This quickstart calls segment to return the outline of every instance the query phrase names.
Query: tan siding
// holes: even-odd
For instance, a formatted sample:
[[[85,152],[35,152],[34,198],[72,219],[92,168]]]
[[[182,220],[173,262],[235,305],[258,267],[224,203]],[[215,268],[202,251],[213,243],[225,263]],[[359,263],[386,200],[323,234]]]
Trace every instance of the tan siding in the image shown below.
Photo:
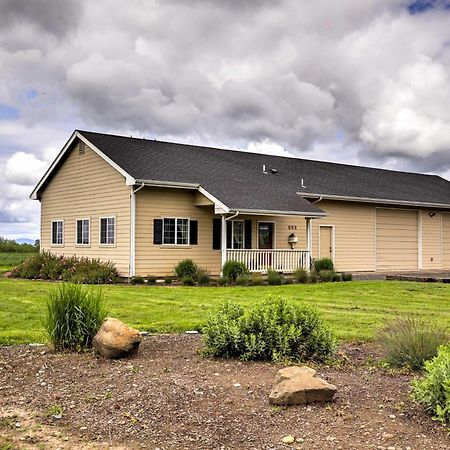
[[[381,271],[386,270],[418,270],[418,212],[414,211],[398,209],[385,209],[377,208],[376,213],[376,243],[377,253],[376,257],[377,265],[377,270]]]
[[[84,155],[80,155],[76,145],[42,194],[41,203],[41,231],[42,249],[63,255],[76,255],[113,261],[122,275],[127,277],[129,270],[130,226],[130,187],[125,185],[125,178],[114,169],[93,151],[86,146],[86,151]],[[116,245],[112,247],[103,247],[99,245],[99,219],[103,216],[116,216]],[[76,219],[90,218],[90,246],[76,246],[75,241]],[[51,246],[51,222],[55,219],[64,219],[64,246]]]
[[[422,227],[422,268],[425,270],[437,270],[442,269],[442,235],[441,228],[442,220],[440,211],[428,210],[423,210],[421,213]]]
[[[348,202],[326,201],[322,201],[317,205],[329,215],[323,219],[313,219],[312,224],[313,233],[312,240],[312,254],[314,258],[319,258],[319,225],[334,225],[334,261],[337,270],[344,271],[371,271],[375,270],[375,209],[373,205]]]
[[[443,250],[443,269],[450,269],[450,213],[442,213],[442,240],[443,246],[442,244]]]

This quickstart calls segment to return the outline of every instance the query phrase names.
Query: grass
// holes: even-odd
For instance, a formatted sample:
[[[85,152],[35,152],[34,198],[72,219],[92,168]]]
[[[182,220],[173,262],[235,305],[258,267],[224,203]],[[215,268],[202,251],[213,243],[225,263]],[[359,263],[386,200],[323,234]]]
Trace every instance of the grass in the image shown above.
[[[27,257],[34,253],[4,253],[0,252],[0,274],[2,274],[9,271],[15,266],[21,262]]]
[[[201,328],[208,311],[227,299],[236,301],[243,305],[249,305],[257,300],[271,296],[281,296],[299,304],[316,307],[322,318],[330,324],[338,338],[346,340],[372,340],[377,330],[389,320],[407,314],[429,319],[446,326],[450,321],[450,285],[437,283],[432,284],[388,281],[366,281],[342,283],[325,283],[314,285],[260,286],[254,287],[171,287],[116,285],[106,285],[102,287],[107,309],[111,315],[138,329],[153,332],[176,332]],[[55,288],[56,283],[2,278],[0,282],[0,344],[44,342],[43,323],[48,291]]]

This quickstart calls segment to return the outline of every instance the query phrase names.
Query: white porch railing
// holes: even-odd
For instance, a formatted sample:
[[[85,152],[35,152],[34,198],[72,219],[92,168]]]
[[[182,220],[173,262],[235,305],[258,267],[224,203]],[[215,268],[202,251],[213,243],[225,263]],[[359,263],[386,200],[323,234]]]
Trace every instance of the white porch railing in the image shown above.
[[[246,265],[250,272],[256,272],[265,273],[270,268],[276,271],[286,273],[291,273],[300,267],[308,271],[310,267],[310,253],[308,250],[272,249],[267,250],[249,249],[233,250],[235,249],[226,249],[226,261],[233,260],[241,262]]]

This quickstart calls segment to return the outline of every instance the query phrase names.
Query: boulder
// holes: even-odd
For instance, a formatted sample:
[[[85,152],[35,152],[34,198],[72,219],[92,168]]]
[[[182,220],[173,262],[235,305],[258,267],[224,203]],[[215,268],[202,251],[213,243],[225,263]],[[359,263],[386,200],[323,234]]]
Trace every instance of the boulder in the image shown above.
[[[107,358],[112,359],[130,356],[137,353],[141,341],[141,337],[139,331],[129,327],[119,320],[114,318],[106,318],[98,332],[94,338],[93,343],[94,349],[101,355]]]
[[[326,402],[331,400],[337,390],[335,386],[320,378],[315,377],[317,371],[307,367],[291,366],[279,370],[277,378],[269,397],[269,403],[277,405],[295,405],[314,402]]]

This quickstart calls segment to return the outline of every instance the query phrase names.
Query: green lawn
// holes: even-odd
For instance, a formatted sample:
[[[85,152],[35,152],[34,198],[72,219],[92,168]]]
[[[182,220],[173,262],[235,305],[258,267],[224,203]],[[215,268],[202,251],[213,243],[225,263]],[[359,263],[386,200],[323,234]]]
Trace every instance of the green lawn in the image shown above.
[[[115,285],[102,287],[110,314],[139,329],[154,332],[174,332],[199,328],[205,320],[208,311],[226,299],[233,300],[245,305],[270,296],[281,296],[298,303],[316,307],[322,316],[331,326],[340,339],[351,340],[369,340],[373,337],[375,330],[389,319],[406,314],[412,314],[431,319],[441,324],[450,324],[450,285],[402,282],[371,281],[365,282],[331,283],[308,285],[265,286],[244,288],[234,287],[166,287]],[[0,279],[0,344],[35,342],[44,340],[42,324],[47,292],[55,287],[54,283],[24,280]]]
[[[33,254],[34,253],[4,253],[0,252],[0,274],[4,273],[12,269],[12,267],[13,267],[21,262],[27,257]]]

